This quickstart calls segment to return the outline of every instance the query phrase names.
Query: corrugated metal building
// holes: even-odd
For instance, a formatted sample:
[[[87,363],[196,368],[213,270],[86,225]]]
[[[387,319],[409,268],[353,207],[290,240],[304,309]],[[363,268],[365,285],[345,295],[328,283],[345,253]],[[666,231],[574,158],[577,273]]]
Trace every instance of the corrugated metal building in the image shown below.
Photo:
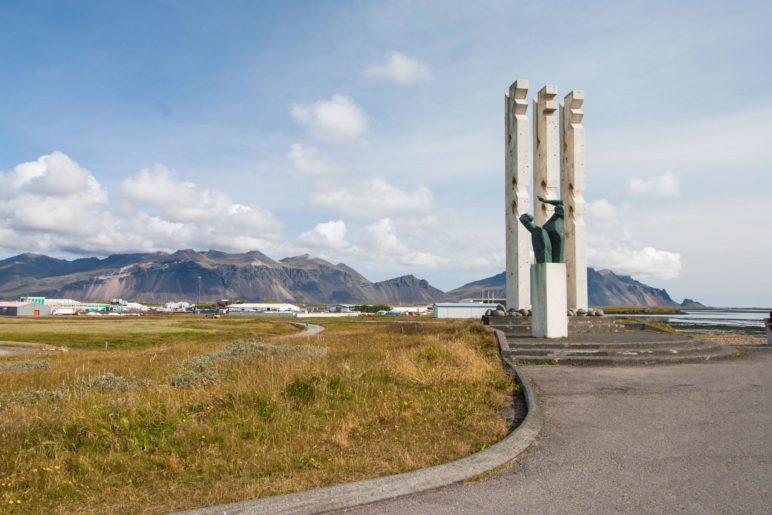
[[[48,316],[52,313],[50,307],[42,304],[31,302],[15,302],[0,302],[0,316]]]
[[[494,310],[501,306],[499,304],[464,302],[458,303],[438,303],[433,305],[433,318],[440,318],[465,319],[476,318],[481,318],[489,308]]]

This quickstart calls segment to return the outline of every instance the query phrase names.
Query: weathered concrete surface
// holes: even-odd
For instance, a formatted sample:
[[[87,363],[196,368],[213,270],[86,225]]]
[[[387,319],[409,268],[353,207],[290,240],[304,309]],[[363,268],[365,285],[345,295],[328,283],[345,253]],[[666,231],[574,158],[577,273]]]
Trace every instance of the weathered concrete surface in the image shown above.
[[[355,509],[348,513],[600,513],[769,513],[772,499],[772,352],[756,351],[736,360],[711,363],[638,368],[525,367],[537,385],[537,400],[543,409],[545,422],[537,447],[532,447],[513,468],[481,482],[455,486]]]
[[[522,226],[519,220],[520,216],[527,213],[529,201],[528,185],[530,180],[531,167],[528,135],[527,100],[529,81],[520,79],[514,82],[505,96],[505,179],[506,273],[505,287],[506,291],[506,307],[510,309],[526,309],[530,307],[530,283],[529,258],[531,247],[530,233]]]
[[[586,204],[583,193],[586,188],[585,147],[585,132],[583,124],[583,115],[584,91],[575,90],[567,94],[560,106],[561,154],[560,195],[565,207],[565,260],[567,271],[568,307],[572,309],[588,309],[588,283],[586,247],[586,225],[584,219]]]
[[[532,329],[531,335],[535,338],[564,338],[568,336],[567,295],[566,284],[566,265],[562,263],[536,263],[531,265]]]

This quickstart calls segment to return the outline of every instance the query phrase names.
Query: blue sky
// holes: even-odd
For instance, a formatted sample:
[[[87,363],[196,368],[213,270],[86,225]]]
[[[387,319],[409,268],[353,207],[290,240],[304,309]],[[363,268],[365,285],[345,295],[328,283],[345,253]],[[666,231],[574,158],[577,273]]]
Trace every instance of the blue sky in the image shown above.
[[[713,305],[769,305],[772,204],[772,73],[770,65],[772,8],[768,2],[362,2],[208,2],[190,0],[147,2],[4,2],[0,7],[0,172],[0,255],[29,251],[64,257],[183,248],[262,251],[275,258],[307,252],[352,265],[374,281],[410,272],[446,290],[503,270],[503,94],[514,79],[529,79],[533,93],[546,83],[558,85],[560,99],[572,89],[584,90],[587,143],[590,262],[665,288],[676,298],[691,297]]]

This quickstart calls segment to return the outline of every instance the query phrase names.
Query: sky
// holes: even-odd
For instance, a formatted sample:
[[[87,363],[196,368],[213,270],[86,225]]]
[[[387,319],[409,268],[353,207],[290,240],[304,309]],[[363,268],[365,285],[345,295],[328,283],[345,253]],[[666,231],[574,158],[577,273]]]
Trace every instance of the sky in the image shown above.
[[[2,1],[0,15],[0,259],[26,251],[65,258],[188,248],[234,252],[259,250],[276,259],[306,253],[352,266],[374,281],[412,273],[445,291],[504,270],[504,94],[516,79],[530,80],[529,99],[545,84],[556,84],[561,98],[572,90],[583,90],[587,146],[588,264],[627,275],[667,291],[678,301],[688,297],[713,306],[772,306],[772,65],[772,2],[638,2],[404,1],[42,1]]]

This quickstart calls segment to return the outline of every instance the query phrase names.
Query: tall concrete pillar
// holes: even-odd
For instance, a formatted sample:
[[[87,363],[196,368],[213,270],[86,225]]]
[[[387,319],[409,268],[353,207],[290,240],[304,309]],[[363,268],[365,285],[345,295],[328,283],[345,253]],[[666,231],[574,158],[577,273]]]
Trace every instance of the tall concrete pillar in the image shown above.
[[[507,308],[526,309],[530,307],[530,282],[529,259],[531,247],[530,234],[519,222],[519,217],[527,212],[529,200],[528,187],[530,172],[530,164],[527,111],[528,103],[526,99],[530,82],[526,80],[517,80],[510,86],[509,93],[505,95],[505,209],[506,231],[506,298]]]
[[[538,93],[537,98],[533,100],[534,110],[534,184],[533,188],[534,198],[534,221],[536,225],[541,226],[550,218],[554,210],[552,206],[539,202],[537,196],[549,199],[557,199],[557,191],[559,180],[560,155],[558,117],[555,113],[558,109],[558,103],[555,99],[558,91],[556,85],[546,85]]]
[[[576,90],[567,94],[560,106],[560,121],[562,137],[561,154],[561,184],[560,191],[565,210],[565,256],[567,279],[567,303],[569,309],[588,309],[587,263],[586,248],[586,227],[584,217],[586,203],[583,194],[586,188],[585,151],[585,133],[583,125],[583,114],[584,91]]]

